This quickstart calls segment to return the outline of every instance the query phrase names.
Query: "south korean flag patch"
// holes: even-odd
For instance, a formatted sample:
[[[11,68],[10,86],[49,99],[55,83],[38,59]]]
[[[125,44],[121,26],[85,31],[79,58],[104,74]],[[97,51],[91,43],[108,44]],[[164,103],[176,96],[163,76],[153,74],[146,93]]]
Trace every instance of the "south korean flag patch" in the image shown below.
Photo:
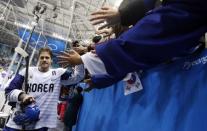
[[[138,75],[137,72],[132,72],[134,73],[130,73],[122,80],[125,82],[124,85],[124,95],[128,95],[132,93],[137,92],[143,89],[143,87],[140,80]]]

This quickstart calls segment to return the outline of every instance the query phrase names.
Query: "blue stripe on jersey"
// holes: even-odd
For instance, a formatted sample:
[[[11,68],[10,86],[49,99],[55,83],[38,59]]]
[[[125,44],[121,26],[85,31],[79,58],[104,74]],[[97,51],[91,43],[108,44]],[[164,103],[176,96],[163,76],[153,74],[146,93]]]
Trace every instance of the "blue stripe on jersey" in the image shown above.
[[[17,74],[13,79],[7,88],[5,88],[5,93],[6,95],[10,93],[12,90],[17,89],[22,89],[22,87],[24,80],[24,76]]]

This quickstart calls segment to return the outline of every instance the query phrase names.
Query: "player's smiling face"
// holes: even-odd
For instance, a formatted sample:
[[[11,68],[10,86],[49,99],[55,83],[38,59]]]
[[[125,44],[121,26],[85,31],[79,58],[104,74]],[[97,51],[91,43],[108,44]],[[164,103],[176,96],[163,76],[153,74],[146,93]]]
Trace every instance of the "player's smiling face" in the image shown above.
[[[39,70],[43,72],[44,72],[48,71],[50,66],[52,62],[52,60],[50,54],[47,52],[42,52],[39,57]]]

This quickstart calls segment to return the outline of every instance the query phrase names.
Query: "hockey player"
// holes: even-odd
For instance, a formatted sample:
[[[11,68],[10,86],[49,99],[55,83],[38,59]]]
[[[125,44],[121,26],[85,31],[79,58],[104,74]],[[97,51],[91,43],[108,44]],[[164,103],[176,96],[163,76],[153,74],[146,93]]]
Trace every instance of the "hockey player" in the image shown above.
[[[60,90],[61,84],[66,85],[74,84],[78,82],[83,79],[84,75],[84,69],[83,65],[79,65],[75,66],[75,70],[74,73],[67,72],[67,70],[63,68],[59,68],[55,69],[50,68],[52,61],[52,51],[48,48],[41,48],[39,52],[39,62],[38,67],[29,67],[28,84],[29,84],[28,88],[28,92],[27,94],[22,90],[22,86],[24,81],[25,69],[23,69],[20,73],[15,76],[9,85],[5,90],[6,97],[9,102],[16,102],[16,110],[6,125],[4,131],[17,131],[22,129],[22,127],[25,127],[25,130],[40,131],[46,131],[50,128],[55,128],[57,124],[57,106]],[[20,104],[24,106],[27,102],[31,103],[26,105],[22,113],[18,113],[19,110],[21,112]]]

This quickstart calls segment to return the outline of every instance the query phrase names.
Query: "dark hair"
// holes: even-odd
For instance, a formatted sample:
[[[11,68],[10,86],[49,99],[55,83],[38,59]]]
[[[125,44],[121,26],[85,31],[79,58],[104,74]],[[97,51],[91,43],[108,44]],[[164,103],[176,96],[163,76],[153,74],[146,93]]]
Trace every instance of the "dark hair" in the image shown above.
[[[49,53],[51,58],[52,58],[52,54],[53,56],[51,49],[48,47],[42,47],[44,48],[40,48],[38,56],[39,57],[42,52],[48,52]]]
[[[72,42],[72,47],[78,47],[79,45],[79,41],[76,40]]]
[[[76,88],[77,92],[80,93],[83,91],[83,88],[79,86],[77,87]]]
[[[112,27],[114,28],[112,28],[114,33],[115,33],[115,37],[117,38],[118,37],[124,32],[128,30],[130,28],[127,26],[123,26],[119,24],[116,25]]]
[[[95,35],[92,39],[92,40],[94,43],[98,43],[102,38],[102,36],[98,35],[96,37]]]

